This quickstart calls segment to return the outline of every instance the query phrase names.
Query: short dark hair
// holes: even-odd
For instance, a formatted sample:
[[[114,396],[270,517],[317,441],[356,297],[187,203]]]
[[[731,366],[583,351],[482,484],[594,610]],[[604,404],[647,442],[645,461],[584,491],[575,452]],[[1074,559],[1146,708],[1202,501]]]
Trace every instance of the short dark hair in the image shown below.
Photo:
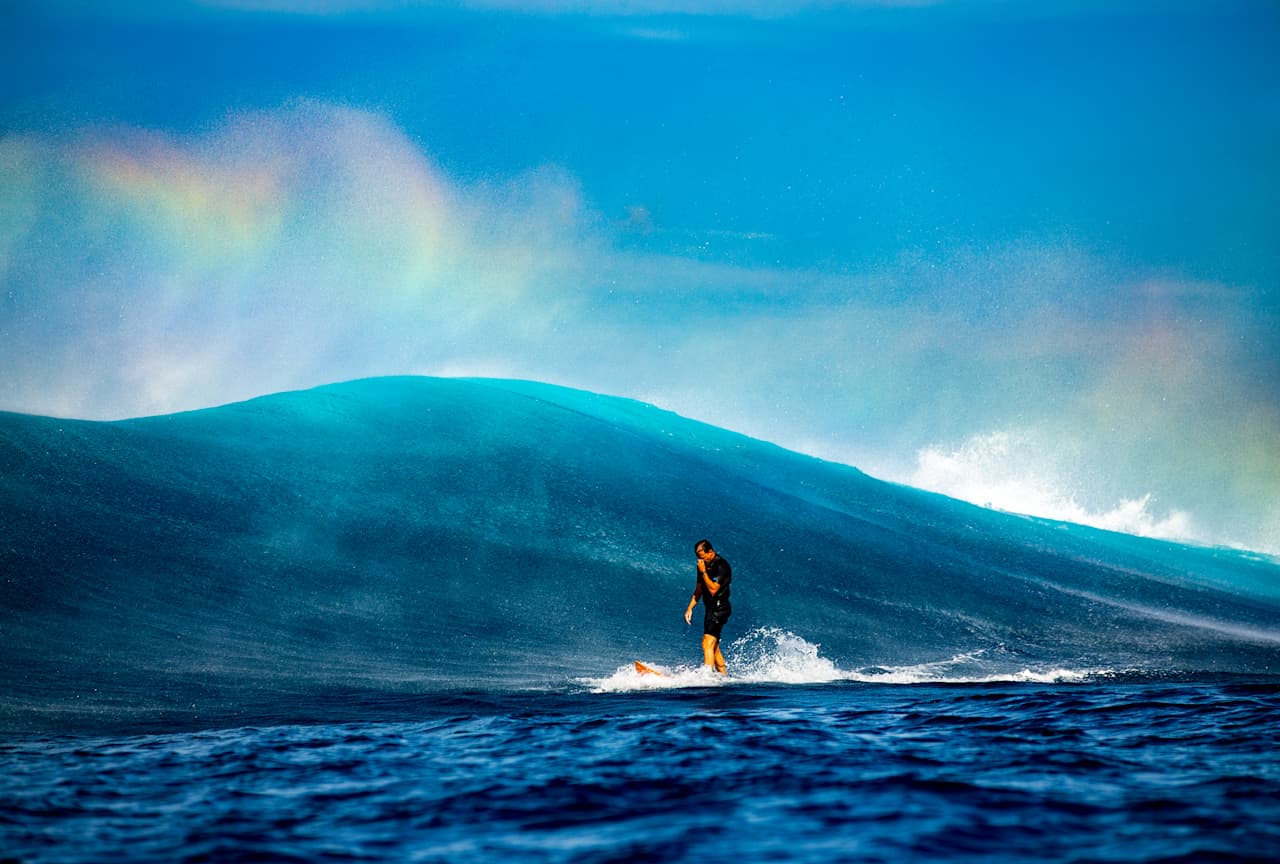
[[[695,545],[695,553],[701,551],[715,551],[708,539],[700,539]]]

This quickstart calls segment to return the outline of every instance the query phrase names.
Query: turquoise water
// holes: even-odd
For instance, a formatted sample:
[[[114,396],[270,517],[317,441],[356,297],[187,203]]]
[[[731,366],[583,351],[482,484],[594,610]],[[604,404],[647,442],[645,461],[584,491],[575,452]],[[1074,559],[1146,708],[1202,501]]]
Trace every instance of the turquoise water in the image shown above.
[[[0,613],[0,839],[18,860],[460,860],[510,853],[533,860],[676,860],[713,857],[876,860],[1263,860],[1277,853],[1276,699],[1280,690],[1279,569],[1273,560],[1229,550],[1187,547],[996,512],[899,486],[629,401],[523,382],[401,378],[354,382],[180,415],[103,424],[0,414],[0,562],[6,595]],[[726,629],[727,681],[697,668],[699,634],[681,619],[693,579],[692,542],[706,535],[734,565],[734,615]],[[663,678],[635,675],[632,658],[659,665]]]

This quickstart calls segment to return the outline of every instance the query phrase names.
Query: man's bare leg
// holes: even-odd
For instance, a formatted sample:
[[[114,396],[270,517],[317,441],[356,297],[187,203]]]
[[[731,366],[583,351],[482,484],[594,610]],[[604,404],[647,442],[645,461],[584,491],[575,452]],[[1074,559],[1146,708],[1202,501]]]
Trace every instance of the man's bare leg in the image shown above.
[[[724,659],[719,646],[719,640],[714,636],[708,634],[704,634],[702,642],[702,646],[704,653],[704,664],[712,667],[721,674],[727,674],[727,670]]]

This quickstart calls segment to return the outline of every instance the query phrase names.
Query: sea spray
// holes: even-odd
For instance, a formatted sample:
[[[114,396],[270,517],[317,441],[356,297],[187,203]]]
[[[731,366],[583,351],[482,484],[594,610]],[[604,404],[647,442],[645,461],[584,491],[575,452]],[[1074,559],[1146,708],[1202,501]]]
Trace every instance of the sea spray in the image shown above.
[[[835,682],[852,682],[887,685],[1033,683],[1077,683],[1115,676],[1110,668],[1075,668],[1021,665],[1001,652],[979,650],[925,663],[897,666],[869,666],[856,669],[840,669],[833,661],[821,655],[819,646],[792,632],[776,627],[759,627],[736,639],[724,649],[729,673],[721,676],[705,665],[691,664],[652,667],[660,674],[639,673],[632,663],[618,667],[609,677],[576,679],[578,684],[598,693],[770,684],[785,685],[818,685]],[[1127,675],[1141,677],[1141,670],[1128,670]]]

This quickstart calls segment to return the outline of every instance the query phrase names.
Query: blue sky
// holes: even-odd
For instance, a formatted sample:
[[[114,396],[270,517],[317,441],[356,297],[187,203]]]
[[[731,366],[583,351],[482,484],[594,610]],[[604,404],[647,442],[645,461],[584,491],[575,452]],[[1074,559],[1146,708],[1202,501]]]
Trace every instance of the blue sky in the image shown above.
[[[374,373],[489,374],[539,379],[637,398],[892,478],[1002,507],[1147,533],[1280,552],[1280,159],[1280,9],[1273,4],[911,3],[563,3],[265,2],[88,4],[0,3],[0,353],[0,408],[83,417],[116,417],[183,409]]]

